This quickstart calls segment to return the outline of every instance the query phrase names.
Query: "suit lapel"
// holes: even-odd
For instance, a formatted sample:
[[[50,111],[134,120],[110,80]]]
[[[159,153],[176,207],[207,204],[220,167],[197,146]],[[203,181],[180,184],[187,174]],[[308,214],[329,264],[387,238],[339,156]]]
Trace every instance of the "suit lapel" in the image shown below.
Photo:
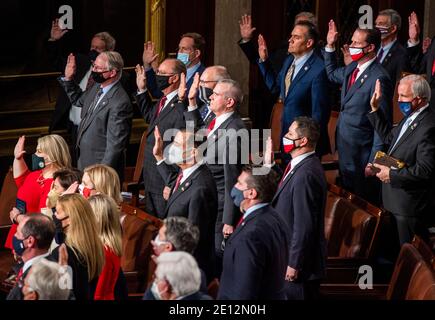
[[[203,165],[202,165],[196,170],[179,186],[178,190],[175,190],[171,195],[171,196],[168,201],[166,210],[167,212],[169,208],[175,200],[179,197],[186,191],[194,184],[194,180],[200,175],[203,169]]]
[[[396,50],[397,50],[398,45],[398,41],[396,39],[396,41],[393,45],[388,52],[388,53],[382,62],[382,66],[385,67],[387,67],[391,60],[391,58]]]
[[[421,122],[427,114],[428,109],[429,107],[426,109],[420,114],[417,117],[411,124],[405,132],[400,139],[395,145],[393,144],[394,148],[390,149],[389,152],[390,155],[411,135],[420,124]],[[395,137],[394,142],[396,142],[396,139],[400,133],[403,123],[407,120],[403,119],[397,131],[397,135]]]
[[[362,85],[366,82],[369,77],[369,74],[372,68],[376,62],[372,62],[368,68],[361,74],[359,76],[354,83],[351,88],[347,91],[343,102],[342,105],[348,101],[358,89],[362,87]],[[348,82],[350,78],[351,74],[347,77],[346,88],[347,89]],[[356,69],[354,68],[351,73]]]
[[[163,109],[160,113],[158,117],[154,117],[153,121],[152,122],[149,127],[148,131],[148,135],[154,131],[154,127],[160,123],[164,118],[168,116],[174,107],[175,103],[178,98],[178,95],[176,95]],[[157,108],[158,108],[158,103],[160,102],[157,102],[156,107]],[[156,108],[156,110],[157,113],[157,109]]]
[[[308,73],[315,58],[314,53],[312,53],[311,57],[308,59],[296,75],[296,76],[292,81],[289,89],[289,93],[286,98],[290,96],[291,89],[292,91],[294,87],[294,86]]]
[[[233,120],[236,114],[237,113],[234,113],[215,130],[212,135],[209,136],[207,140],[208,144],[209,144],[207,149],[211,148],[220,138],[224,133],[220,132],[220,129],[226,129]],[[210,149],[213,150],[215,149]]]

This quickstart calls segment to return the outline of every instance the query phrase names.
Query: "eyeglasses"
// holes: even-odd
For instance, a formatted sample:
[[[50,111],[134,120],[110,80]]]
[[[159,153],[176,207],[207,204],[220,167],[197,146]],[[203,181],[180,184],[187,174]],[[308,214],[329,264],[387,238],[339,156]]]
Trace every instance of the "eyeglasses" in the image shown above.
[[[216,83],[219,81],[215,81],[211,80],[209,81],[201,80],[200,79],[199,84],[202,85],[210,83]]]
[[[95,65],[95,63],[92,63],[92,67],[94,70],[98,70],[98,71],[103,73],[111,71],[112,70],[104,70],[104,68],[99,66]]]
[[[172,76],[178,74],[176,73],[168,73],[162,72],[158,70],[156,73],[156,75],[163,76]]]
[[[154,244],[157,246],[159,246],[163,244],[169,243],[169,241],[164,240],[160,240],[158,233],[154,240]]]

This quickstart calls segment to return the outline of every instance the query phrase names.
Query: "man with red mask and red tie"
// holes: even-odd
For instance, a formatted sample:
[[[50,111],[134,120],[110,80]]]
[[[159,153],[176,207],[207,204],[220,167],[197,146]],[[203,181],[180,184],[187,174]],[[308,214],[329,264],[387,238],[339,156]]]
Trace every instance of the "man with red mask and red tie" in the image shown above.
[[[353,62],[345,67],[338,68],[335,53],[335,46],[338,39],[338,34],[335,22],[330,20],[327,38],[327,45],[325,49],[325,65],[327,74],[330,81],[342,85],[341,92],[341,108],[336,130],[336,144],[339,157],[339,170],[342,187],[353,192],[371,202],[379,203],[380,191],[380,185],[367,165],[372,162],[377,151],[384,150],[384,145],[366,116],[371,110],[370,101],[375,89],[376,80],[379,80],[384,94],[380,102],[380,107],[390,124],[392,120],[392,107],[393,87],[389,76],[380,64],[376,61],[377,53],[381,43],[381,35],[378,29],[356,29],[352,37],[352,41],[349,48]]]
[[[320,136],[320,127],[316,121],[307,117],[297,117],[291,125],[283,139],[284,152],[289,153],[292,158],[281,177],[277,190],[271,202],[271,206],[276,210],[281,218],[285,221],[287,229],[289,254],[285,276],[286,284],[286,295],[288,300],[310,300],[317,299],[320,283],[326,273],[326,241],[324,235],[324,214],[327,190],[327,184],[323,168],[319,159],[315,154],[316,146]],[[272,166],[273,159],[272,143],[270,137],[266,145],[265,158],[265,166]]]

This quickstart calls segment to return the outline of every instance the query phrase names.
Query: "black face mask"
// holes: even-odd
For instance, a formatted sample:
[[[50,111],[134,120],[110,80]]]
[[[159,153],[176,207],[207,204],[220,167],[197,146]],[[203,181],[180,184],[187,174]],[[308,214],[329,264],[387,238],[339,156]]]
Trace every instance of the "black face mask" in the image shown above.
[[[156,83],[158,90],[162,91],[169,87],[170,86],[169,79],[171,76],[156,75]]]
[[[103,73],[105,72],[98,72],[92,71],[91,75],[93,79],[96,83],[100,83],[100,84],[108,80],[109,79],[104,78]]]
[[[32,171],[34,171],[41,170],[45,168],[45,161],[43,157],[40,157],[35,154],[32,154]]]
[[[88,56],[91,61],[95,61],[98,56],[100,53],[97,51],[93,49],[94,50],[91,50],[88,54]]]
[[[209,105],[211,101],[210,98],[213,93],[213,90],[209,88],[202,86],[200,86],[199,89],[199,99],[204,103],[208,105]]]
[[[63,226],[62,225],[62,221],[68,218],[69,217],[66,217],[62,219],[58,219],[55,214],[54,211],[52,217],[52,218],[55,225],[55,242],[60,245],[60,244],[64,243],[65,239],[65,235]]]

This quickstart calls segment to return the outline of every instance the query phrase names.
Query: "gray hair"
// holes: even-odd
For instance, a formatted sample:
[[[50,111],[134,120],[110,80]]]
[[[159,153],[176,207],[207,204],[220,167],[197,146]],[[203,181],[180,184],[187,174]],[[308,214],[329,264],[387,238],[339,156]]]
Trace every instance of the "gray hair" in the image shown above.
[[[392,9],[387,9],[380,11],[378,15],[387,16],[388,16],[390,17],[390,21],[392,25],[396,25],[398,30],[400,30],[402,25],[402,20],[400,15],[396,10]]]
[[[304,19],[301,20],[307,21],[311,23],[315,26],[317,27],[317,19],[315,15],[313,13],[309,12],[299,12],[295,17],[295,22],[303,17]]]
[[[109,71],[113,70],[117,70],[120,78],[122,71],[122,70],[124,66],[124,62],[122,57],[120,53],[113,51],[106,51],[101,53],[101,55],[105,55],[107,58],[107,67]]]
[[[428,101],[432,100],[431,99],[431,88],[428,82],[423,76],[414,74],[413,74],[406,76],[400,80],[400,83],[407,82],[411,82],[412,84],[411,89],[413,93],[413,97],[419,97]]]
[[[68,300],[71,290],[61,287],[65,280],[71,284],[72,280],[70,276],[63,267],[56,263],[43,258],[33,265],[29,274],[26,279],[26,281],[29,287],[38,294],[39,300]],[[65,277],[69,277],[66,280]]]
[[[104,42],[105,44],[105,50],[108,51],[113,51],[115,50],[116,42],[115,38],[110,34],[107,32],[101,32],[94,35],[94,38],[98,38]]]
[[[188,219],[184,217],[177,216],[173,217],[166,218],[163,222],[166,227],[166,233],[165,231],[166,240],[170,242],[173,246],[175,251],[183,251],[188,253],[193,254],[197,246],[199,239],[199,231],[198,227],[192,224]]]
[[[235,100],[235,107],[239,106],[243,101],[244,96],[241,88],[238,82],[234,80],[230,79],[223,79],[218,82],[218,84],[224,84],[228,86],[228,88],[225,92],[225,95],[229,98],[231,98]]]
[[[177,252],[166,252],[161,254],[157,259],[157,266],[155,274],[158,279],[164,279],[168,281],[177,297],[190,295],[198,291],[201,283],[201,274],[197,263],[193,256],[185,252],[175,251]]]
[[[220,65],[217,65],[209,67],[209,69],[214,71],[215,78],[214,79],[214,80],[220,82],[218,81],[224,80],[231,79],[231,77],[226,67]]]

